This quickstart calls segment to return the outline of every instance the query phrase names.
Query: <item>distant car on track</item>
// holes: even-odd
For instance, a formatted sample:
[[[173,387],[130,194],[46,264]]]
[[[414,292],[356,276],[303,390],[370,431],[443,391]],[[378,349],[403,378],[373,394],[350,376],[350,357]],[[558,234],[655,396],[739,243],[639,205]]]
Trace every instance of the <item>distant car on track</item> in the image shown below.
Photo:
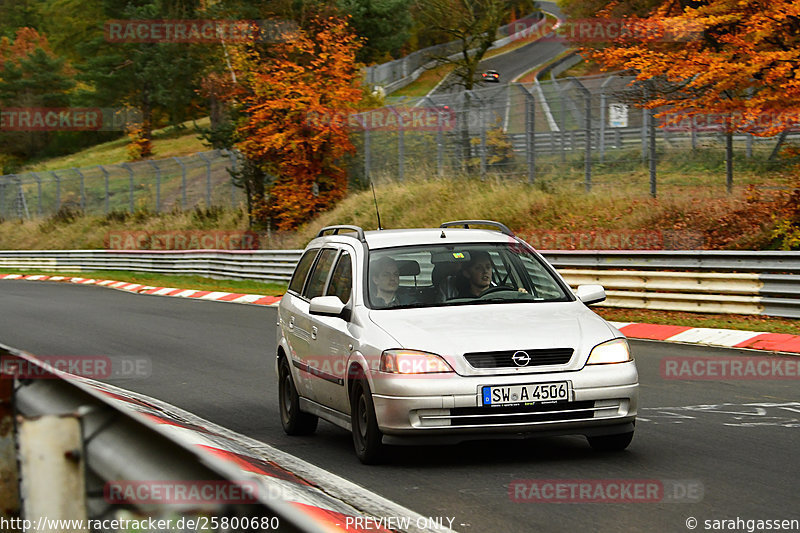
[[[458,221],[442,224],[440,228],[367,231],[355,226],[324,227],[305,249],[278,309],[276,367],[279,383],[279,408],[283,429],[290,435],[313,433],[320,417],[352,432],[356,454],[363,463],[376,463],[389,444],[454,442],[495,437],[520,438],[542,435],[578,434],[586,436],[591,447],[601,450],[624,450],[632,440],[638,401],[638,373],[626,340],[620,332],[586,306],[606,299],[600,285],[580,285],[575,293],[541,255],[502,224],[491,221]]]
[[[488,70],[482,73],[482,81],[487,82],[500,83],[500,74],[495,70]]]

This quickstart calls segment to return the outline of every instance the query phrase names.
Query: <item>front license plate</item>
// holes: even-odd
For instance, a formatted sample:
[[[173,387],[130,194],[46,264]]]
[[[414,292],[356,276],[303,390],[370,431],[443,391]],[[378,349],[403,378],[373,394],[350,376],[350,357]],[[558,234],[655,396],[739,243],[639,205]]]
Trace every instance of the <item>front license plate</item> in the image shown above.
[[[482,387],[482,406],[495,406],[517,404],[530,404],[543,402],[560,401],[564,401],[569,399],[569,389],[568,382],[556,382],[552,383],[546,383],[504,386],[486,386]]]

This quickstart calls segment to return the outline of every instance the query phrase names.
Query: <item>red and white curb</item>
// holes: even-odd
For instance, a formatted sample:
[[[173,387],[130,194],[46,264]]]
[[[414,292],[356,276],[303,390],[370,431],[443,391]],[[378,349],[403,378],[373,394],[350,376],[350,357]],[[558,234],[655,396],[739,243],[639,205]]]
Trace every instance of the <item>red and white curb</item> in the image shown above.
[[[688,343],[731,348],[741,348],[790,353],[800,353],[800,335],[770,333],[751,331],[637,323],[610,322],[629,338]],[[16,274],[0,274],[0,279],[17,280],[70,282],[85,285],[96,285],[141,294],[155,295],[270,306],[276,306],[282,297],[159,287],[155,287],[119,281],[72,277]]]
[[[791,353],[800,353],[800,335],[769,333],[753,331],[706,328],[699,328],[684,326],[610,322],[629,338],[688,343],[731,348],[742,348]]]
[[[13,280],[46,281],[69,282],[84,285],[96,285],[134,293],[187,298],[204,300],[272,306],[277,305],[281,297],[248,294],[161,287],[157,287],[118,281],[88,278],[57,276],[13,274],[0,274],[0,279]]]

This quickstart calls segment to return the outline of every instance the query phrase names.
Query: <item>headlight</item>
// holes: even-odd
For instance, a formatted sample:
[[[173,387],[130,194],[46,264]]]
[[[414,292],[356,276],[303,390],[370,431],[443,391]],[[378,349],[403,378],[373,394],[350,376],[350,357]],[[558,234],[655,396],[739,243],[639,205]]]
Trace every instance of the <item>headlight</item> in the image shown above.
[[[632,361],[632,357],[626,339],[622,338],[618,338],[613,340],[605,342],[594,347],[591,352],[588,359],[587,364],[605,364],[620,363]]]
[[[381,355],[380,366],[380,371],[389,373],[408,374],[443,373],[453,372],[453,370],[447,362],[440,356],[436,354],[412,350],[393,349],[384,351]]]

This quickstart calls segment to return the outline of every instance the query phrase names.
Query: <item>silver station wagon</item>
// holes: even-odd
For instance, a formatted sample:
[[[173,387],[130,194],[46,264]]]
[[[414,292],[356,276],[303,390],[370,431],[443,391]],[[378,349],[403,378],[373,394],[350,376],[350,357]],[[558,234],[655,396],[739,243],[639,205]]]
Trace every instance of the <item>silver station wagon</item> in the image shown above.
[[[364,463],[379,462],[388,445],[457,442],[470,439],[534,437],[544,435],[584,434],[593,449],[609,451],[626,449],[633,436],[638,397],[638,373],[625,337],[586,306],[606,299],[602,285],[581,285],[574,292],[541,255],[501,223],[490,221],[458,221],[442,224],[441,228],[365,231],[355,226],[324,227],[305,249],[278,309],[277,369],[282,428],[290,435],[314,433],[319,417],[351,431],[357,456]]]

